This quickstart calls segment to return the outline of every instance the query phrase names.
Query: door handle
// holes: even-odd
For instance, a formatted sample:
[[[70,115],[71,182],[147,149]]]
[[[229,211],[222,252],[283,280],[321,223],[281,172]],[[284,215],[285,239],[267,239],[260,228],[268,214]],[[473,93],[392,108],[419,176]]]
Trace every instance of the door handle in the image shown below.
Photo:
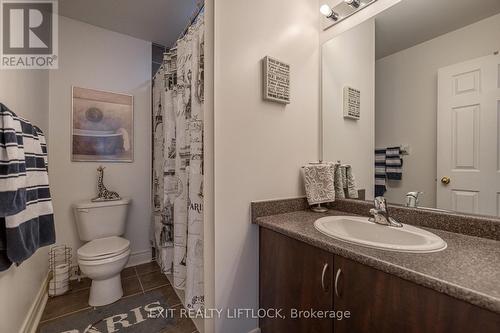
[[[441,178],[441,183],[445,185],[446,185],[450,184],[451,180],[451,178],[447,176],[445,176]]]
[[[335,291],[335,294],[337,297],[341,297],[338,286],[338,282],[342,274],[342,271],[340,267],[337,271],[335,279],[334,287]]]
[[[321,279],[321,285],[324,292],[328,292],[328,288],[325,283],[325,278],[326,272],[329,266],[328,263],[325,263],[323,267]]]

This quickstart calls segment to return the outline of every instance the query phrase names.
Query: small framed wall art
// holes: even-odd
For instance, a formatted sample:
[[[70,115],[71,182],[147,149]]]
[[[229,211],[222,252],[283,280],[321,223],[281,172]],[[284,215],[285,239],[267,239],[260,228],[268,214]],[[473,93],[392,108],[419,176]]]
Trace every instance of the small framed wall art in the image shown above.
[[[276,59],[267,56],[262,59],[263,67],[263,99],[271,101],[286,104],[290,104],[290,65]]]
[[[359,120],[360,118],[360,90],[347,86],[345,86],[343,90],[343,108],[344,118]]]
[[[133,96],[124,94],[77,87],[72,87],[72,128],[71,137],[72,141],[71,148],[72,161],[133,162]]]

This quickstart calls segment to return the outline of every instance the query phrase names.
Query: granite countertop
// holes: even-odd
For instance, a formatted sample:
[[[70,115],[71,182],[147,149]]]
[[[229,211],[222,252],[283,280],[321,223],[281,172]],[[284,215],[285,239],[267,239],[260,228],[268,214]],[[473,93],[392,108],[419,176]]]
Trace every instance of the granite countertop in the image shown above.
[[[330,210],[327,214],[320,214],[305,210],[256,218],[256,223],[261,226],[272,230],[341,256],[361,263],[418,284],[500,314],[500,241],[493,240],[427,228],[423,228],[438,235],[447,242],[448,247],[444,250],[439,252],[423,254],[405,253],[374,249],[344,242],[327,236],[316,230],[313,224],[315,220],[321,217],[332,215],[354,215],[343,212]]]

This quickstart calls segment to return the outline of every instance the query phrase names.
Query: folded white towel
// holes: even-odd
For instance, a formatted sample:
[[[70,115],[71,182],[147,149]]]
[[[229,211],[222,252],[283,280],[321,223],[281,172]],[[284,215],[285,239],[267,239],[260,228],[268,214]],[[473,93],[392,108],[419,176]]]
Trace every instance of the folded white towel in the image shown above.
[[[309,205],[318,204],[335,201],[334,172],[334,165],[329,163],[323,163],[321,164],[310,164],[303,167],[302,170],[306,194]]]

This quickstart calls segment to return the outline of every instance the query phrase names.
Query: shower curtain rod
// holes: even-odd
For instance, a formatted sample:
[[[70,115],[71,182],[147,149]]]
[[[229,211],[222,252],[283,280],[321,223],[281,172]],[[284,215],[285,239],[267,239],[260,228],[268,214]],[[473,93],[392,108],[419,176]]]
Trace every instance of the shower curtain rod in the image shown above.
[[[165,52],[164,53],[168,52],[169,51],[175,47],[175,43],[180,39],[185,36],[189,29],[196,21],[205,8],[205,4],[203,1],[203,3],[198,9],[192,19],[189,20],[189,22],[186,27],[179,36],[173,46],[169,48],[166,48],[165,46],[157,44],[160,46],[164,47],[165,47]],[[163,67],[163,65],[161,65],[157,71],[153,76],[153,80],[154,80],[156,76],[160,71]]]
[[[177,40],[181,39],[188,31],[189,29],[197,19],[204,9],[205,8],[205,4],[203,1],[203,3],[199,8],[193,18],[189,20],[189,22],[186,27],[179,36]]]

